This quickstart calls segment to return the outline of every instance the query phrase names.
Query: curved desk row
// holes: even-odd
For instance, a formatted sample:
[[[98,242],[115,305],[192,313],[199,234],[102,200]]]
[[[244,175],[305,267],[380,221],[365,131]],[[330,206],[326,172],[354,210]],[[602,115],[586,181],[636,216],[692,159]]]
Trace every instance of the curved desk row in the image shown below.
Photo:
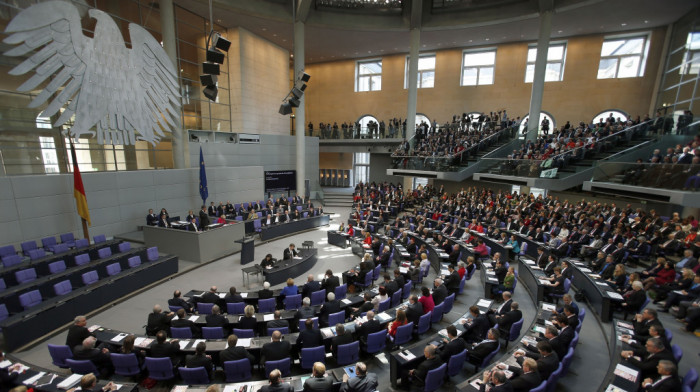
[[[313,268],[317,261],[317,256],[318,250],[314,248],[315,249],[299,249],[300,256],[297,258],[283,260],[276,262],[272,269],[264,269],[263,272],[264,279],[272,285],[276,285],[287,281],[288,278],[295,278],[301,276]]]
[[[573,269],[573,283],[580,292],[584,293],[591,307],[598,315],[602,322],[610,322],[612,319],[613,311],[616,305],[624,302],[623,297],[612,288],[609,283],[602,279],[597,275],[593,274],[591,270],[586,267],[584,263],[575,259],[570,259]]]
[[[330,215],[326,214],[315,216],[278,224],[274,224],[267,226],[262,226],[260,230],[260,239],[264,241],[270,241],[277,238],[287,236],[299,232],[323,226],[328,225],[330,221]]]
[[[230,221],[235,223],[227,224],[211,230],[197,232],[152,226],[143,226],[144,241],[147,247],[157,246],[160,251],[177,255],[183,259],[199,263],[206,263],[241,251],[242,244],[234,241],[244,238],[244,223],[236,221]]]
[[[156,260],[148,262],[144,261],[140,266],[125,270],[118,274],[101,280],[89,286],[82,287],[62,296],[51,298],[27,310],[12,316],[0,322],[7,350],[13,350],[56,330],[64,325],[73,321],[78,308],[82,314],[88,313],[109,303],[117,300],[152,283],[178,272],[178,256],[166,255]]]
[[[627,343],[623,342],[619,339],[621,335],[634,335],[633,324],[618,320],[613,320],[611,327],[610,341],[611,349],[611,362],[607,373],[598,390],[602,392],[616,389],[610,387],[614,387],[624,391],[637,391],[641,380],[641,376],[639,369],[621,357],[621,351],[634,349]]]

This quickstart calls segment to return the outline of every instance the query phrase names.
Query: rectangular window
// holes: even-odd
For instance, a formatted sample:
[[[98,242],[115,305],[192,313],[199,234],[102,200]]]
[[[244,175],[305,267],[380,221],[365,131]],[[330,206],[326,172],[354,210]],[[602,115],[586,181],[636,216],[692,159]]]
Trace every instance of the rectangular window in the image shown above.
[[[425,55],[420,55],[418,60],[417,83],[417,88],[434,88],[436,56],[433,54],[427,54]],[[409,60],[411,59],[407,55],[406,60],[404,84],[404,88],[408,88]]]
[[[53,137],[39,137],[40,146],[45,170],[45,173],[59,173],[58,160],[55,146],[55,142]]]
[[[494,83],[494,74],[496,49],[488,49],[490,50],[470,51],[463,52],[463,60],[461,82],[461,86],[489,85]]]
[[[377,60],[365,60],[356,62],[356,76],[355,91],[357,92],[372,91],[381,91],[382,67],[382,59]]]
[[[686,46],[686,50],[685,61],[681,68],[681,74],[696,75],[700,72],[700,32],[692,32],[688,34]]]
[[[369,165],[370,157],[370,153],[365,152],[363,153],[354,153],[354,180],[356,186],[359,182],[368,183],[369,181],[369,171],[370,167]]]
[[[547,61],[545,75],[545,82],[558,81],[562,81],[566,54],[566,43],[550,43],[547,55]],[[532,83],[534,79],[534,71],[537,52],[537,48],[536,45],[531,45],[528,50],[527,63],[525,78],[525,83]]]
[[[605,39],[601,51],[601,56],[597,78],[599,79],[640,77],[644,74],[646,59],[649,47],[649,33],[641,36],[623,37],[613,37]]]

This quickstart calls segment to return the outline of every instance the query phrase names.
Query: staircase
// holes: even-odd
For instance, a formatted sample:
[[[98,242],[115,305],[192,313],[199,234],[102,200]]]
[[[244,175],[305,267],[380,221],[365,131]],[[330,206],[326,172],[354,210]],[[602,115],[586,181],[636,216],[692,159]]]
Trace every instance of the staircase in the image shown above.
[[[460,164],[460,166],[465,167],[473,165],[477,162],[481,160],[482,157],[500,148],[505,145],[510,143],[513,140],[509,139],[506,139],[492,145],[488,148],[480,151],[474,156],[471,156]]]
[[[345,191],[343,192],[336,192],[332,191],[324,190],[324,199],[323,203],[324,207],[324,212],[330,212],[342,214],[348,212],[352,209],[353,201],[353,196],[352,192]]]

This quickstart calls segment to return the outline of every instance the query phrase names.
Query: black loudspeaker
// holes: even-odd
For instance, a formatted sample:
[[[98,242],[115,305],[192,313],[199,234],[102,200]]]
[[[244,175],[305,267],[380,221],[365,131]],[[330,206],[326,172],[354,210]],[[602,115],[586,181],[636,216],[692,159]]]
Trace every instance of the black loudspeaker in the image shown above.
[[[215,86],[211,85],[206,87],[203,91],[203,93],[209,100],[214,101],[215,101],[218,94],[218,88]]]
[[[223,64],[225,57],[224,53],[223,53],[218,50],[214,48],[212,48],[207,50],[206,58],[207,62],[217,63],[219,64]]]
[[[287,115],[292,113],[292,106],[288,103],[284,103],[280,106],[279,113],[283,115]]]
[[[298,88],[302,91],[305,91],[307,87],[307,84],[303,83],[305,84],[303,84]]]
[[[300,99],[303,94],[302,90],[299,89],[295,87],[291,90],[291,93],[295,98]]]
[[[207,74],[203,75],[200,75],[200,80],[202,85],[205,86],[209,86],[216,85],[218,80],[217,75],[212,75]]]
[[[301,78],[302,81],[304,82],[308,82],[310,78],[310,75],[306,73],[303,73],[303,74]]]
[[[298,99],[293,97],[289,99],[289,104],[293,107],[299,107],[300,103]]]
[[[219,75],[220,73],[220,68],[219,64],[214,63],[204,62],[202,65],[203,73],[206,74],[215,75]]]
[[[213,42],[213,46],[225,52],[228,52],[229,48],[230,48],[231,42],[228,40],[217,34],[214,39]]]

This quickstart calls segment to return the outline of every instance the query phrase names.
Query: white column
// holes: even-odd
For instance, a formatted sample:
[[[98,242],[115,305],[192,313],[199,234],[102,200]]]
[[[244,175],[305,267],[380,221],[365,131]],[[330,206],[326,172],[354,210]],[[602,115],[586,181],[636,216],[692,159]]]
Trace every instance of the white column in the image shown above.
[[[300,100],[300,104],[295,113],[296,151],[296,176],[297,193],[303,196],[305,191],[304,187],[306,174],[305,169],[305,99],[303,94]],[[298,77],[304,69],[305,65],[304,57],[305,53],[304,44],[305,30],[305,26],[303,22],[295,21],[294,26],[294,78]]]
[[[539,128],[539,121],[542,103],[548,50],[550,38],[552,11],[547,10],[540,13],[540,20],[539,35],[537,45],[537,52],[533,78],[531,99],[529,113],[529,117],[527,139],[533,140],[537,138],[537,131]]]
[[[174,9],[172,0],[159,0],[160,10],[161,31],[163,46],[166,53],[172,62],[177,74],[179,67],[177,60],[177,54]],[[176,124],[171,135],[172,141],[172,149],[174,168],[178,169],[187,168],[186,163],[189,159],[186,159],[186,145],[187,141],[183,137],[185,131],[181,128],[182,124]]]
[[[406,126],[406,139],[410,139],[415,134],[415,124],[417,100],[417,84],[418,66],[420,42],[420,27],[416,27],[410,30],[410,46],[408,70],[408,92]]]

